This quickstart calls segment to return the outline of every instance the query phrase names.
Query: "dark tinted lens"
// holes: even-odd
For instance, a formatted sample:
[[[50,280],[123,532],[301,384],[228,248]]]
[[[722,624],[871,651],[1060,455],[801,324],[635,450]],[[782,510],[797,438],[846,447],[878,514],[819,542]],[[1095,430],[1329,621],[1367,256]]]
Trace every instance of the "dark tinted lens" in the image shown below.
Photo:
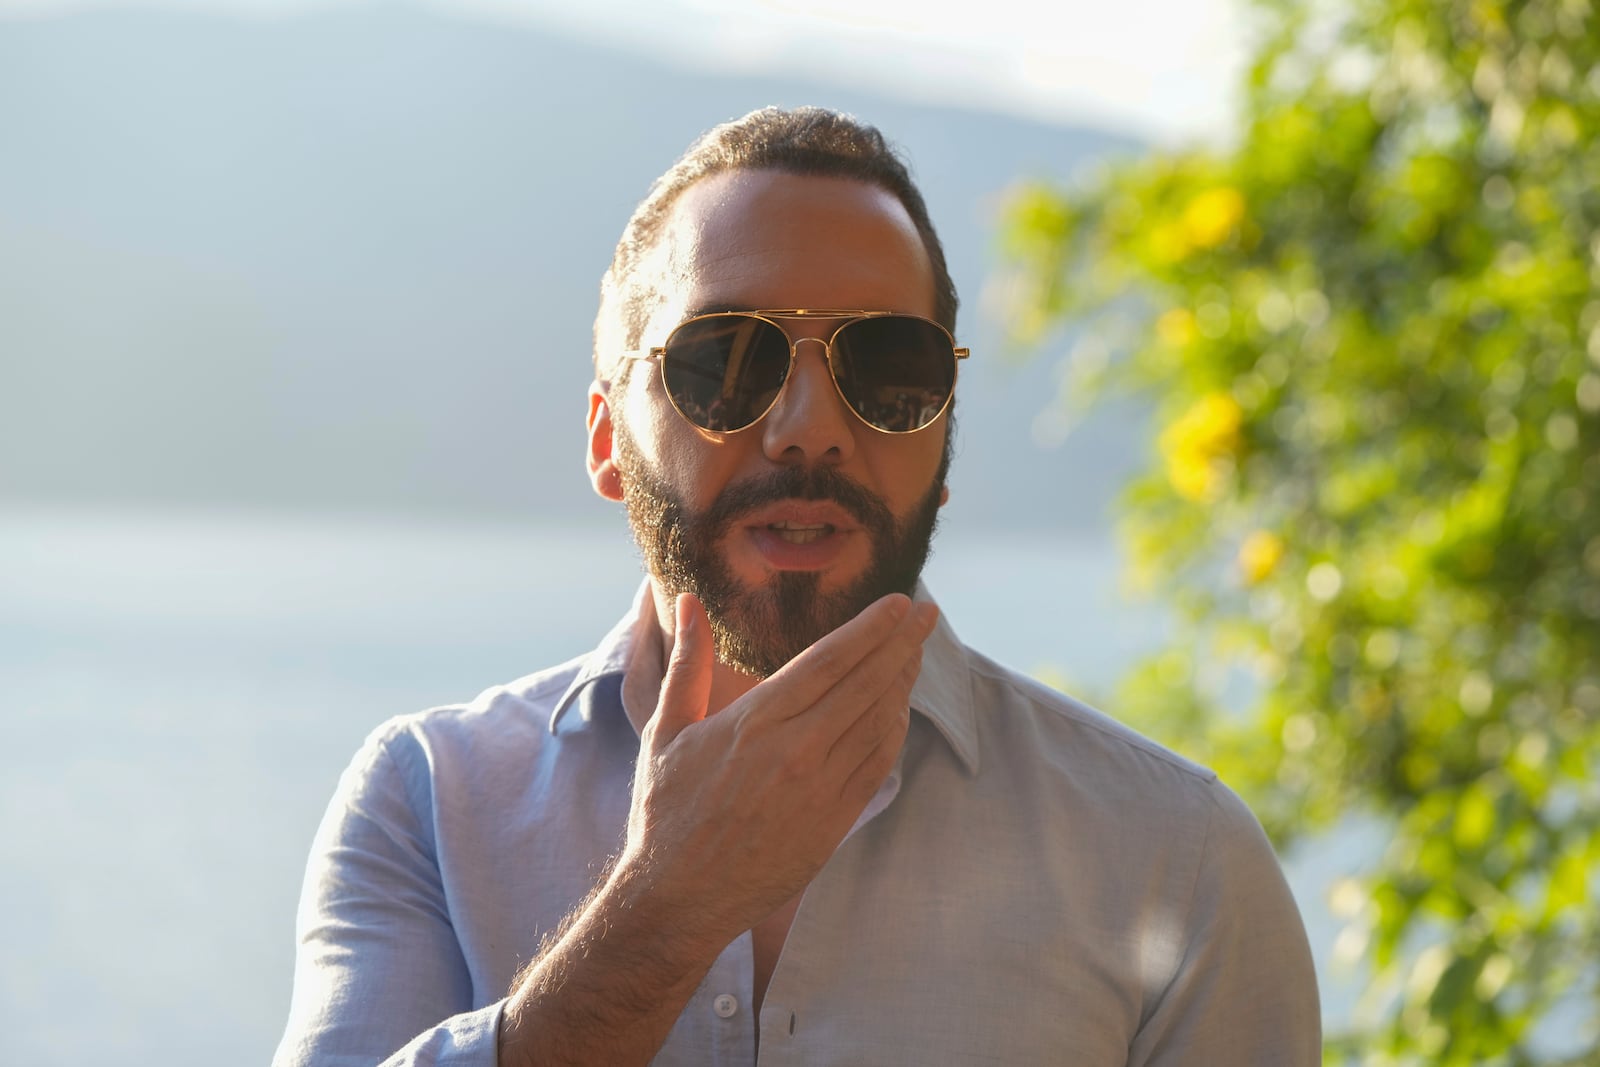
[[[944,409],[954,384],[955,356],[949,336],[934,323],[911,317],[885,316],[859,320],[845,326],[834,340],[834,375],[847,402],[871,425],[890,432],[907,432],[929,424]]]
[[[721,315],[686,321],[667,340],[662,366],[663,380],[671,398],[685,418],[710,431],[740,430],[758,419],[772,404],[787,377],[790,351],[787,338],[779,327],[760,319],[739,315]]]

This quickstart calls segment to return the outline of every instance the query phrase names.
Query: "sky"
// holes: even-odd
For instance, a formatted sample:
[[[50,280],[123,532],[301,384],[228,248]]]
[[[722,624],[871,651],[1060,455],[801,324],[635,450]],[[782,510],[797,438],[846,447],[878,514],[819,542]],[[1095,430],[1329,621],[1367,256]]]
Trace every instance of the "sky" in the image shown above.
[[[995,110],[1061,123],[1087,123],[1170,143],[1223,139],[1231,126],[1232,91],[1248,42],[1243,0],[1122,0],[1096,4],[1053,0],[546,0],[0,0],[0,17],[35,17],[83,9],[178,8],[257,18],[287,17],[340,4],[406,3],[462,17],[556,29],[704,69],[801,75],[855,88],[874,89],[921,102]]]

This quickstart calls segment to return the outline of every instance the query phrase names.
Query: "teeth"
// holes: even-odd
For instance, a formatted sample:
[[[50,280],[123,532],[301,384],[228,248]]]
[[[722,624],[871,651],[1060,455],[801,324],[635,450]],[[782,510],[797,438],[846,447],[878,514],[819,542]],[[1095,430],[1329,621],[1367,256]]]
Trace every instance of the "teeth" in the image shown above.
[[[804,524],[786,521],[769,524],[768,528],[778,534],[782,540],[792,544],[805,544],[813,542],[831,532],[833,528],[827,524]]]

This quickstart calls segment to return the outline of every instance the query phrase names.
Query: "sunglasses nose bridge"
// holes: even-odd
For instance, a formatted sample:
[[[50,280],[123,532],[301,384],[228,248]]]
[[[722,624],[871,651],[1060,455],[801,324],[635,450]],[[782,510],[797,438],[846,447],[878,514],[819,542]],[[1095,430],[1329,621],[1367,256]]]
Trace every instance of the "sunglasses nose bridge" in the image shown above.
[[[798,359],[802,346],[809,342],[820,346],[823,361],[828,362],[831,349],[829,341],[825,338],[813,336],[802,336],[791,341],[791,359]]]
[[[808,336],[789,337],[790,357],[785,380],[786,391],[797,376],[807,373],[801,369],[800,358],[808,343],[815,344],[821,363],[821,369],[837,390],[838,384],[833,374],[831,341],[826,337]]]

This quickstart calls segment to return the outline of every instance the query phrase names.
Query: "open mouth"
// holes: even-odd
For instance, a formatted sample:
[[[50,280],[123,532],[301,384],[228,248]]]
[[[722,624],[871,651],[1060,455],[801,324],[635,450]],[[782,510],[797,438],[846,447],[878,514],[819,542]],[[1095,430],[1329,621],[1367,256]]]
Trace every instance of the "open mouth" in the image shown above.
[[[835,501],[788,499],[754,510],[745,519],[740,545],[748,547],[750,555],[746,556],[751,574],[775,571],[817,571],[853,568],[859,564],[864,543],[863,529],[845,508]]]
[[[803,523],[783,521],[768,524],[766,528],[782,540],[790,544],[800,545],[812,543],[834,532],[835,526],[825,523]]]

